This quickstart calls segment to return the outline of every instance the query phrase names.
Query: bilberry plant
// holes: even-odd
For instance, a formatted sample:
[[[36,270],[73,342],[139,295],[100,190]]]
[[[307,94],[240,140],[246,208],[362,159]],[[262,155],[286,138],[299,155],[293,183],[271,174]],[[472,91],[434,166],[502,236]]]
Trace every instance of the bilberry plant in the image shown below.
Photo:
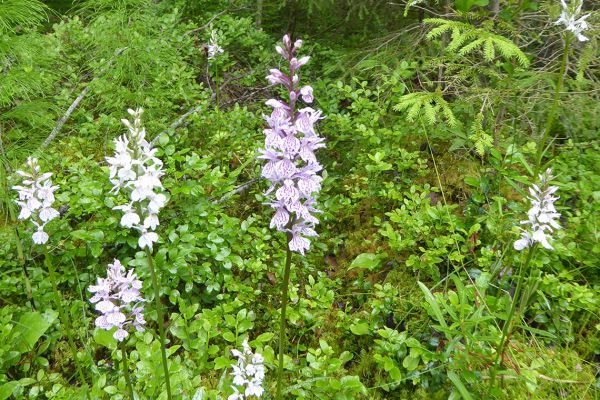
[[[121,342],[129,335],[126,328],[131,325],[139,331],[144,331],[144,327],[146,323],[143,314],[143,304],[144,300],[139,292],[142,287],[142,283],[133,270],[126,271],[119,260],[115,259],[112,264],[108,264],[107,273],[107,278],[97,278],[97,284],[89,287],[88,290],[95,294],[89,301],[95,305],[95,309],[102,314],[95,321],[96,327],[105,330],[110,330],[113,328],[117,328],[113,335],[114,338]]]
[[[18,199],[16,202],[21,208],[18,218],[22,220],[30,219],[37,229],[32,236],[33,243],[40,245],[48,242],[49,236],[44,230],[45,225],[52,220],[59,217],[59,213],[56,209],[52,207],[55,200],[54,192],[60,187],[53,185],[51,179],[52,173],[41,173],[37,158],[29,157],[26,163],[28,170],[24,171],[19,170],[15,173],[24,178],[21,185],[11,187],[18,192]]]
[[[277,45],[276,50],[289,64],[289,76],[278,69],[271,69],[267,79],[269,83],[282,85],[288,93],[289,101],[270,99],[265,103],[273,108],[271,115],[265,118],[269,128],[264,130],[265,136],[265,146],[260,157],[267,161],[262,170],[262,176],[269,180],[271,185],[266,194],[275,191],[275,200],[269,204],[276,210],[269,225],[279,231],[291,233],[291,238],[288,243],[290,250],[304,254],[310,247],[309,237],[318,236],[313,227],[319,222],[315,215],[318,211],[315,207],[315,195],[320,190],[322,178],[317,173],[323,168],[316,159],[314,151],[324,146],[324,139],[319,137],[315,129],[315,123],[322,118],[321,111],[306,106],[296,111],[297,103],[300,99],[306,103],[312,103],[314,99],[312,86],[299,86],[298,70],[309,61],[309,55],[296,59],[296,54],[303,42],[297,39],[293,44],[287,34],[283,39],[283,47]]]
[[[554,249],[548,241],[549,235],[555,230],[561,229],[556,219],[560,217],[554,206],[554,202],[559,198],[552,195],[559,189],[555,186],[549,186],[549,181],[553,178],[551,169],[547,169],[545,173],[539,175],[540,182],[539,186],[534,184],[529,188],[531,207],[528,212],[528,219],[520,222],[524,225],[528,225],[528,228],[522,230],[521,238],[514,243],[514,248],[519,251],[532,246],[535,243],[540,243],[545,249]]]
[[[561,0],[561,6],[562,8],[560,18],[555,23],[555,25],[563,24],[566,30],[572,32],[580,42],[588,41],[590,39],[581,33],[588,29],[588,25],[586,19],[592,14],[587,14],[580,17],[583,1],[581,0],[574,0],[574,4],[567,4],[565,0]]]
[[[115,148],[115,156],[105,158],[109,164],[110,174],[110,180],[113,185],[111,192],[117,193],[121,190],[126,191],[129,197],[127,203],[112,208],[124,212],[119,224],[125,227],[138,230],[140,234],[138,244],[141,249],[148,248],[152,250],[153,244],[159,239],[155,230],[159,224],[158,214],[160,210],[166,203],[166,196],[160,192],[163,188],[160,179],[163,174],[161,160],[155,156],[156,151],[145,138],[145,130],[141,125],[141,116],[144,110],[140,108],[136,110],[128,109],[128,113],[134,117],[133,125],[128,119],[121,119],[128,129],[128,134],[124,134],[114,140]]]
[[[262,385],[265,376],[264,357],[259,353],[253,353],[246,338],[242,345],[242,351],[235,349],[231,350],[232,354],[238,359],[237,364],[232,367],[233,370],[231,374],[233,378],[233,383],[232,388],[235,392],[229,396],[227,400],[243,400],[253,396],[259,398],[264,394],[264,389]]]

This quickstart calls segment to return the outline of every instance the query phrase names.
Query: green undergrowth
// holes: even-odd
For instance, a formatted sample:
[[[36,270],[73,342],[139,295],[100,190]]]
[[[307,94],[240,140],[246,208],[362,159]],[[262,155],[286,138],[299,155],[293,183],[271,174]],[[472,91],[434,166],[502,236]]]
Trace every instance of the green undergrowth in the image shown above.
[[[53,24],[30,14],[31,24],[9,24],[0,43],[3,67],[0,127],[0,399],[84,399],[128,399],[122,356],[111,333],[95,328],[89,288],[115,258],[139,275],[148,307],[146,332],[133,332],[126,340],[134,392],[139,399],[166,399],[150,268],[145,253],[137,248],[138,233],[122,228],[104,158],[114,153],[113,139],[122,133],[127,108],[144,107],[144,125],[164,165],[163,185],[169,199],[161,214],[154,254],[165,318],[171,385],[177,399],[224,399],[231,395],[233,354],[247,337],[253,350],[265,356],[265,399],[275,398],[281,285],[285,260],[285,236],[269,227],[271,216],[258,150],[263,146],[267,99],[281,94],[263,79],[279,62],[273,49],[284,31],[302,38],[310,58],[301,79],[314,87],[315,105],[326,116],[317,126],[327,145],[316,154],[323,167],[318,236],[305,256],[293,255],[289,293],[284,383],[286,399],[597,399],[598,393],[600,278],[598,271],[600,193],[598,73],[597,57],[598,5],[586,3],[592,40],[580,44],[551,22],[559,17],[560,6],[550,1],[501,1],[497,16],[486,1],[426,1],[415,7],[375,1],[212,1],[88,0],[47,10]],[[37,156],[44,171],[52,171],[60,217],[48,224],[51,239],[47,247],[32,244],[32,226],[14,216],[16,174],[30,154]],[[529,188],[545,168],[552,168],[561,228],[552,234],[553,250],[538,248],[531,260],[513,247],[527,218]],[[47,250],[56,266],[62,305],[70,319],[77,352],[74,356],[58,314],[44,254]],[[509,334],[503,339],[521,266],[526,265],[523,302]],[[43,144],[82,90],[85,95],[47,146]],[[206,46],[214,32],[225,52],[209,63]],[[569,63],[553,109],[562,52],[567,50]],[[27,294],[25,270],[33,292]],[[84,366],[85,383],[76,366]]]

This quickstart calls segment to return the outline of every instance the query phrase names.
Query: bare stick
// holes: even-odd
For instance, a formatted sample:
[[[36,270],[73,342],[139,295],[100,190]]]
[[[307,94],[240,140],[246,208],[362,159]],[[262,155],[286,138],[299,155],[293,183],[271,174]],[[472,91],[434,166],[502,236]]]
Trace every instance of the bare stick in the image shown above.
[[[57,123],[49,135],[40,147],[40,150],[45,148],[54,140],[57,135],[61,130],[67,120],[78,105],[85,96],[90,90],[90,86],[88,84],[82,91],[79,95],[73,102],[62,117],[57,121]]]
[[[217,205],[223,202],[229,198],[234,195],[242,192],[246,190],[251,186],[259,181],[259,178],[253,178],[248,181],[240,185],[234,189],[228,192],[222,197],[219,199],[215,201],[213,201],[213,204]]]
[[[159,137],[163,134],[167,134],[170,130],[174,130],[183,125],[187,125],[186,119],[190,116],[198,112],[202,109],[202,105],[200,105],[192,108],[182,115],[176,120],[166,129],[160,132],[150,143],[153,145],[158,141]]]
[[[112,65],[115,58],[119,56],[128,49],[127,47],[116,50],[114,55],[103,70],[91,80],[69,107],[65,113],[57,122],[50,134],[42,144],[39,149],[40,150],[44,149],[55,139],[58,134],[62,129],[64,125],[71,115],[75,109],[90,90],[90,84],[106,73]]]

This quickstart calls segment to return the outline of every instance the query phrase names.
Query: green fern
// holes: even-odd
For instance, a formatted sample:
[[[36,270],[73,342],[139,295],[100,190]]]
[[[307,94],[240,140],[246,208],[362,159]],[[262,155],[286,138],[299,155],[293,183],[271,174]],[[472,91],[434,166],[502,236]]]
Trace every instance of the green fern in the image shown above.
[[[406,118],[409,122],[414,122],[418,117],[422,117],[425,122],[430,125],[434,125],[439,119],[444,119],[450,126],[454,126],[458,123],[448,103],[443,97],[441,90],[433,92],[416,92],[405,95],[400,98],[400,102],[393,107],[394,110],[399,112],[408,110]]]
[[[505,60],[515,59],[522,67],[527,68],[530,63],[526,55],[510,40],[503,36],[491,32],[484,28],[474,26],[468,23],[437,18],[425,19],[425,22],[437,26],[428,33],[427,38],[432,39],[436,38],[447,32],[451,33],[451,40],[446,49],[449,52],[455,53],[460,56],[465,56],[472,53],[477,50],[481,51],[485,60],[490,62],[494,60],[498,52]]]

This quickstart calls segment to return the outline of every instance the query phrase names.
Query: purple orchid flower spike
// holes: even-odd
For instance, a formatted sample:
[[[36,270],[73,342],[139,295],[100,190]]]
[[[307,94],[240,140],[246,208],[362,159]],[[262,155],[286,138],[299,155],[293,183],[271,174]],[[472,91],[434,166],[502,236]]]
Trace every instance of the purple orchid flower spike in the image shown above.
[[[269,226],[280,231],[288,233],[290,238],[289,245],[290,250],[304,254],[310,247],[310,241],[307,237],[318,236],[314,228],[320,221],[313,215],[319,212],[314,206],[315,198],[321,187],[322,178],[317,173],[323,169],[318,162],[314,153],[317,149],[325,147],[323,138],[319,137],[314,125],[323,117],[321,111],[307,106],[299,109],[296,104],[300,101],[309,104],[314,101],[313,88],[307,85],[300,86],[298,70],[308,62],[311,57],[307,56],[298,58],[297,54],[302,44],[301,40],[292,41],[287,34],[283,38],[283,46],[277,46],[276,50],[288,63],[288,73],[272,68],[266,78],[271,85],[283,85],[288,93],[288,99],[270,99],[265,103],[273,109],[271,115],[264,117],[269,127],[264,130],[265,138],[265,146],[260,157],[267,161],[262,170],[262,176],[270,181],[271,185],[266,194],[275,193],[275,201],[268,203],[276,210]]]
[[[554,196],[559,187],[548,185],[553,178],[551,169],[547,169],[544,173],[539,175],[540,186],[533,184],[529,190],[531,207],[528,212],[528,219],[520,222],[527,228],[521,230],[521,238],[514,243],[514,248],[519,251],[532,246],[536,243],[541,244],[545,249],[553,250],[552,246],[549,242],[553,232],[561,228],[557,221],[561,214],[557,212],[554,204],[559,198]]]

